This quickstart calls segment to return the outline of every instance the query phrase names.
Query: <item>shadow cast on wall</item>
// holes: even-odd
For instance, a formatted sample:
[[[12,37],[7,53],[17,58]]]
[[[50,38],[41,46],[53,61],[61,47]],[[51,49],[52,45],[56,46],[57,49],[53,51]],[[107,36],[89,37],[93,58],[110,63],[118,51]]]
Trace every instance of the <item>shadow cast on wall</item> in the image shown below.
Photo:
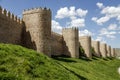
[[[23,21],[23,25],[22,36],[22,41],[21,39],[22,43],[21,45],[30,49],[38,50],[37,49],[35,41],[32,41],[31,36],[29,31],[26,31],[26,27],[24,26],[26,26],[24,22]]]
[[[63,37],[63,43],[62,41],[63,45],[63,55],[67,57],[71,57],[71,55],[67,45]]]

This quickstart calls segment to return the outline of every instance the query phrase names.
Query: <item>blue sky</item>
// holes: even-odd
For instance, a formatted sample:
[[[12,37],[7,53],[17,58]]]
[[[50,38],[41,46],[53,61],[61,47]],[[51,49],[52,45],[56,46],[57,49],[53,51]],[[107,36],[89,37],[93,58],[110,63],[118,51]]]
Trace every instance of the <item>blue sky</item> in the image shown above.
[[[22,11],[25,9],[39,7],[46,7],[51,9],[52,13],[52,30],[56,32],[61,33],[62,28],[65,27],[77,27],[79,28],[79,32],[81,36],[87,35],[91,35],[93,40],[98,40],[102,42],[106,42],[109,45],[116,48],[120,47],[120,0],[0,0],[0,5],[4,8],[5,8],[9,11],[20,17],[22,17]]]

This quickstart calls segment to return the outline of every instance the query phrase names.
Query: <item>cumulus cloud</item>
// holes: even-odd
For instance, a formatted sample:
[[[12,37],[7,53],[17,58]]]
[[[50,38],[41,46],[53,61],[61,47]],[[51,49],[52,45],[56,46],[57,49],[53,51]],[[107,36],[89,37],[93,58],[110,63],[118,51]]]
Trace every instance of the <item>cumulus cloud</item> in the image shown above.
[[[118,33],[114,31],[109,31],[108,29],[104,28],[103,27],[100,31],[100,35],[99,33],[100,36],[104,36],[108,38],[112,39],[116,38],[115,35],[116,34]]]
[[[74,6],[72,6],[69,8],[67,7],[61,8],[57,11],[57,15],[55,17],[60,19],[65,18],[77,17],[77,16],[81,17],[85,17],[88,12],[87,10],[82,10],[81,8],[77,9],[76,10]]]
[[[79,32],[79,36],[92,36],[93,34],[93,33],[86,29],[84,30],[80,30]]]
[[[106,43],[105,39],[101,36],[97,36],[97,39],[96,37],[95,41],[99,41],[105,43]]]
[[[111,24],[108,26],[108,30],[117,30],[118,29],[117,24]]]
[[[101,25],[106,22],[110,20],[111,19],[107,16],[103,16],[105,17],[102,17],[98,19],[97,17],[94,17],[91,19],[99,25]]]
[[[100,9],[101,7],[101,11],[100,12],[102,16],[103,14],[103,16],[98,18],[97,16],[96,18],[94,17],[91,19],[99,25],[101,25],[109,21],[109,20],[114,18],[120,22],[120,14],[119,16],[120,12],[120,6],[104,6],[103,3],[98,3],[96,4]]]
[[[56,32],[61,34],[62,28],[62,26],[60,26],[59,22],[58,22],[54,20],[52,20],[52,31]]]
[[[104,7],[103,3],[98,2],[96,5],[101,9],[101,8],[105,8]]]
[[[76,20],[72,20],[70,24],[73,28],[74,26],[77,27],[81,26],[81,27],[86,25],[84,24],[85,20],[83,19],[74,19]]]
[[[70,19],[70,21],[65,23],[68,23],[66,25],[70,27],[84,27],[85,25],[85,17],[88,12],[87,10],[84,10],[80,8],[77,9],[73,6],[69,7],[68,9],[68,7],[60,8],[57,12],[56,16],[54,17],[57,19],[62,19],[66,18]]]

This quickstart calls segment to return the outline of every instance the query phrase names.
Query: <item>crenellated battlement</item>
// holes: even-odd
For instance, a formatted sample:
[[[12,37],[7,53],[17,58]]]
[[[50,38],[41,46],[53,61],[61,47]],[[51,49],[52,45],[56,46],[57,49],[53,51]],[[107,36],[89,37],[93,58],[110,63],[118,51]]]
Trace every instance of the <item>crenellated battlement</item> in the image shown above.
[[[98,41],[91,41],[91,36],[80,36],[79,38],[79,31],[78,27],[67,27],[62,29],[62,34],[59,34],[51,31],[51,10],[48,8],[44,8],[38,7],[40,8],[35,8],[27,9],[23,11],[23,15],[22,20],[12,13],[11,12],[4,9],[0,6],[0,43],[4,43],[17,44],[21,45],[25,47],[33,49],[43,53],[49,56],[53,55],[57,56],[62,55],[78,58],[81,56],[80,49],[81,48],[85,49],[84,50],[84,55],[89,58],[92,58],[91,45],[92,42],[92,46],[95,50],[95,55],[99,57],[102,55],[102,57],[106,57],[106,53],[108,53],[109,56],[110,54],[110,47],[106,47],[106,44],[102,43],[101,43]],[[114,58],[115,56],[115,52],[114,48],[111,48],[111,54]]]
[[[5,8],[4,10],[0,5],[0,15],[2,15],[2,17],[5,17],[12,20],[16,21],[16,22],[21,24],[22,22],[22,20],[18,17],[9,11],[8,12]]]
[[[78,28],[77,27],[73,27],[71,28],[64,28],[62,29],[63,31],[68,30],[66,31],[73,30],[77,30],[78,32]]]
[[[51,12],[50,8],[46,8],[45,6],[44,8],[38,7],[40,8],[35,8],[27,9],[23,10],[23,15],[28,14],[36,13],[41,12]]]

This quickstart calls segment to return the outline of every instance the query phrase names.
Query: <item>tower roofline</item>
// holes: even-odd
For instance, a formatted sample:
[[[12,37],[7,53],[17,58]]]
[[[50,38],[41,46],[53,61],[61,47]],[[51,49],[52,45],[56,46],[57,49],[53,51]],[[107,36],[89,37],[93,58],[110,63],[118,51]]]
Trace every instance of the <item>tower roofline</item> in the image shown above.
[[[23,10],[23,14],[27,14],[40,12],[42,11],[46,11],[51,12],[50,8],[43,7],[45,8],[40,7],[38,8],[25,9]]]

